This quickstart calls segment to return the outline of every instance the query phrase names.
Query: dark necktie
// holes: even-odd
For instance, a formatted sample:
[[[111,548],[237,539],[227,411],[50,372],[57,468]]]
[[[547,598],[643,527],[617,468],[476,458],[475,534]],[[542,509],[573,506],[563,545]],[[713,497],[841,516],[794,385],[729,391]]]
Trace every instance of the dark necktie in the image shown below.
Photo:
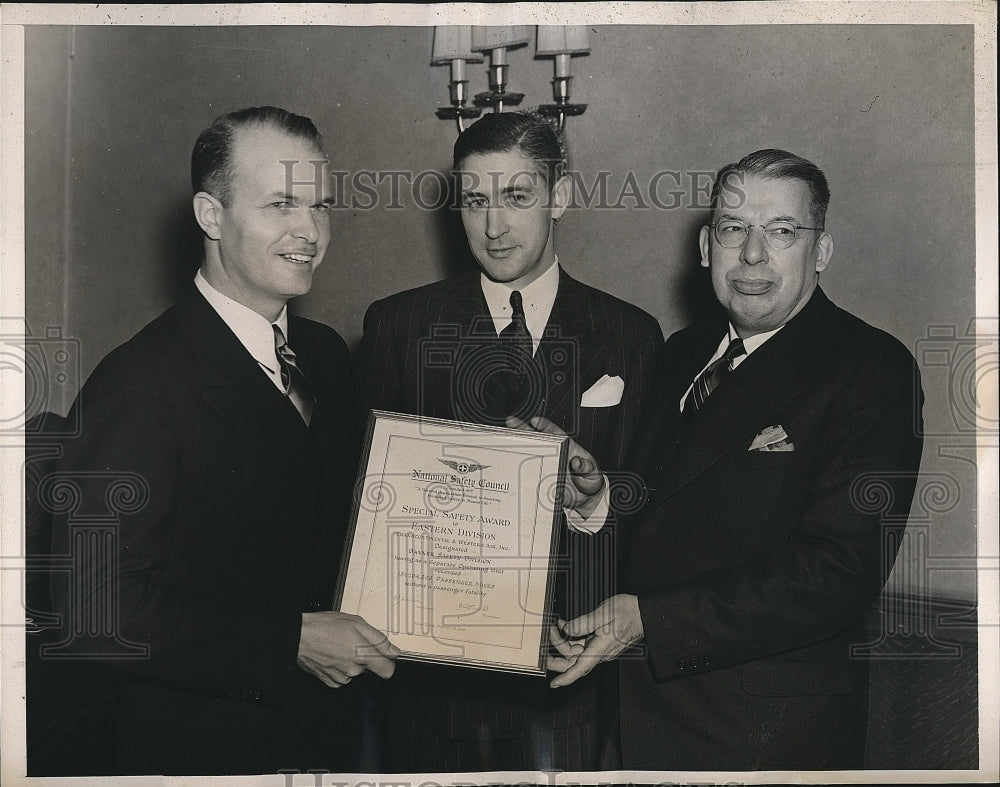
[[[736,338],[731,341],[723,355],[708,366],[695,381],[689,393],[684,402],[682,410],[688,416],[702,407],[710,394],[733,370],[733,361],[746,353],[742,339]]]
[[[532,360],[532,338],[527,328],[521,295],[518,291],[512,291],[510,297],[512,312],[511,322],[499,333],[498,353],[490,364],[490,371],[484,391],[487,410],[491,416],[500,420],[509,415],[515,414],[523,417],[523,400]]]
[[[287,343],[280,327],[276,324],[272,324],[276,353],[280,368],[280,377],[285,394],[294,405],[307,425],[310,423],[315,403],[315,400],[298,365],[295,354]]]
[[[500,338],[507,349],[509,356],[511,369],[518,378],[522,379],[527,375],[532,356],[532,338],[528,330],[520,291],[512,291],[510,297],[510,304],[512,308],[512,318],[510,324],[501,331]]]

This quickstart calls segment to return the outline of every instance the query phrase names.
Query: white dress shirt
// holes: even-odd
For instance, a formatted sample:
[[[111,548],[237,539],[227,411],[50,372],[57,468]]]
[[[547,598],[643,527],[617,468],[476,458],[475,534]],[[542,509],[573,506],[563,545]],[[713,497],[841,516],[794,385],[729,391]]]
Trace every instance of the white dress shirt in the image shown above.
[[[280,391],[284,392],[274,341],[273,324],[258,313],[223,294],[210,285],[199,270],[195,276],[195,284],[197,288]],[[287,338],[287,306],[284,306],[274,323],[282,330],[283,335]]]
[[[558,290],[559,274],[558,257],[554,256],[553,262],[538,278],[520,290],[527,328],[532,338],[532,353],[536,353],[550,316]],[[493,281],[481,273],[481,286],[498,336],[512,321],[512,308],[510,304],[510,295],[514,289],[507,284]]]

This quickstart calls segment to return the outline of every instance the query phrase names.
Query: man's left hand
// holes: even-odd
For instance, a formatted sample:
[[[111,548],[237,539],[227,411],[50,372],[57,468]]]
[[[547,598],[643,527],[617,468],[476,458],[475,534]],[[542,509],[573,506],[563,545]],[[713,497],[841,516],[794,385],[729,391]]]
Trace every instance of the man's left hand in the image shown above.
[[[560,673],[549,685],[555,688],[569,685],[587,674],[601,662],[612,660],[643,638],[644,634],[637,597],[633,595],[621,594],[606,600],[592,612],[565,623],[561,628],[564,638],[570,641],[586,637],[585,648],[577,655],[567,654],[568,648],[557,648],[564,655],[548,659],[547,669]]]

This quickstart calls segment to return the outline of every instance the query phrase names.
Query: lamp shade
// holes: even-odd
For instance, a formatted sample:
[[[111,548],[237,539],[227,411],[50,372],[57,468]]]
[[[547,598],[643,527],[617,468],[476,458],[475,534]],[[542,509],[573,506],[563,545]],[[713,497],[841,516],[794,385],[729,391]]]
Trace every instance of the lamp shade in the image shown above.
[[[447,62],[454,60],[462,60],[474,62],[482,62],[483,57],[472,50],[472,26],[435,26],[434,33],[432,57],[431,63],[435,64]]]
[[[501,48],[508,48],[528,43],[529,35],[526,26],[473,26],[472,31],[472,50],[481,52]]]
[[[537,30],[536,56],[550,56],[564,54],[586,54],[590,52],[589,32],[586,26],[546,26],[538,25]]]

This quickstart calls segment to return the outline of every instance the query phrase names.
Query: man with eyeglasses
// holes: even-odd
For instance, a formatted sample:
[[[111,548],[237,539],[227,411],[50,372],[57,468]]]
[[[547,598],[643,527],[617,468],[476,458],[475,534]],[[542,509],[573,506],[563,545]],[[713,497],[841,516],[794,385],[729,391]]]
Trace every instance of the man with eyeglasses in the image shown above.
[[[634,770],[695,770],[850,769],[863,767],[868,695],[866,663],[851,648],[866,641],[861,618],[876,599],[891,568],[913,494],[920,460],[922,391],[913,357],[898,341],[834,305],[817,285],[833,254],[833,239],[824,227],[829,191],[824,174],[811,162],[781,150],[761,150],[721,169],[713,189],[711,224],[701,229],[700,247],[716,296],[729,317],[690,326],[668,338],[659,359],[656,402],[643,413],[645,424],[629,464],[645,478],[648,498],[640,513],[617,521],[625,571],[623,593],[561,627],[553,687],[569,685],[602,661],[619,658],[621,699],[620,720],[622,766]],[[578,513],[590,515],[606,486],[593,463],[594,473],[574,477],[566,496]],[[589,458],[575,446],[577,462]]]

